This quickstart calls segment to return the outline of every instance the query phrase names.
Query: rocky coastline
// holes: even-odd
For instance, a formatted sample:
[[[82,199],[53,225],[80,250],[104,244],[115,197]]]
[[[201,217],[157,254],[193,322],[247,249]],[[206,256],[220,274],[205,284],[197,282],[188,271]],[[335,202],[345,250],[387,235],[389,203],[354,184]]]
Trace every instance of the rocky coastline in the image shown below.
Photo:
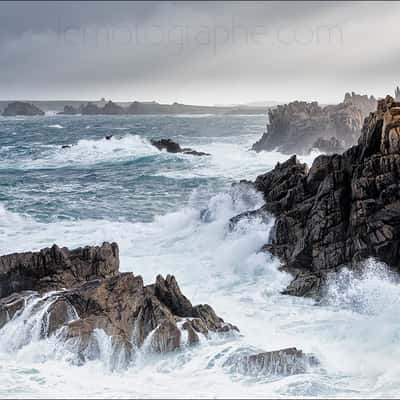
[[[28,311],[33,313],[46,309],[41,320],[40,335],[44,339],[55,335],[74,351],[75,357],[71,360],[76,366],[99,357],[98,331],[102,331],[111,339],[113,356],[126,366],[139,350],[161,354],[182,350],[187,347],[194,346],[215,336],[232,337],[239,334],[239,329],[218,316],[210,305],[204,304],[193,306],[189,299],[183,295],[174,276],[157,276],[154,284],[145,285],[141,276],[119,272],[119,249],[117,243],[104,243],[100,246],[89,246],[72,250],[54,245],[36,252],[17,253],[0,256],[0,329]],[[223,365],[228,369],[235,369],[247,375],[250,371],[259,374],[289,374],[303,373],[308,367],[318,365],[315,357],[295,349],[285,349],[276,351],[233,356]]]
[[[287,104],[278,106],[268,112],[269,120],[266,131],[260,139],[251,148],[256,151],[271,151],[276,150],[285,154],[307,154],[316,149],[330,154],[343,152],[347,148],[355,144],[360,135],[363,122],[366,116],[376,108],[376,99],[372,96],[360,95],[353,93],[346,93],[343,103],[322,107],[316,102],[297,101]]]
[[[396,271],[400,268],[400,113],[400,103],[389,96],[377,102],[377,110],[365,119],[358,143],[342,154],[322,155],[316,158],[310,168],[298,161],[297,157],[293,156],[284,163],[278,163],[273,170],[257,177],[254,183],[255,188],[263,193],[265,205],[259,210],[239,215],[231,220],[232,230],[239,219],[266,214],[273,215],[275,219],[270,241],[260,250],[270,252],[281,260],[282,268],[292,274],[294,279],[283,293],[298,296],[309,296],[320,299],[328,276],[345,267],[357,269],[362,261],[372,258],[383,262]]]

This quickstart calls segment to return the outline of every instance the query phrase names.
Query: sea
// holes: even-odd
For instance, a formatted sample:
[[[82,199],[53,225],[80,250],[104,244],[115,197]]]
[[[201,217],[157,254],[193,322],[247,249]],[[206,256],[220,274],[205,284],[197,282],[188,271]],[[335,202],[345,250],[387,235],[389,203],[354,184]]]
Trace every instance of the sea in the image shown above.
[[[42,339],[38,331],[38,316],[24,312],[0,329],[0,398],[224,398],[397,397],[400,392],[400,287],[384,265],[370,259],[364,264],[364,274],[355,276],[346,269],[330,280],[328,291],[322,303],[280,294],[292,277],[279,270],[279,260],[258,250],[268,241],[273,220],[244,220],[233,230],[229,229],[229,219],[242,212],[260,207],[264,203],[261,194],[233,183],[243,180],[253,180],[289,157],[277,152],[254,153],[250,147],[265,131],[266,115],[224,115],[70,116],[48,115],[42,117],[0,117],[0,254],[36,250],[56,244],[72,248],[89,245],[100,245],[103,241],[117,242],[120,248],[121,270],[143,276],[145,283],[153,283],[158,274],[175,276],[183,293],[195,304],[209,303],[220,316],[240,329],[240,334],[226,337],[214,336],[196,346],[163,355],[143,351],[127,366],[120,366],[112,358],[109,339],[105,334],[99,338],[101,350],[99,357],[82,365],[71,363],[67,348],[54,336]],[[243,374],[226,366],[227,358],[240,351],[271,351],[293,346],[317,357],[321,363],[298,375]],[[212,154],[207,157],[161,152],[150,144],[150,138],[170,138],[187,147]],[[299,158],[310,165],[318,153]]]

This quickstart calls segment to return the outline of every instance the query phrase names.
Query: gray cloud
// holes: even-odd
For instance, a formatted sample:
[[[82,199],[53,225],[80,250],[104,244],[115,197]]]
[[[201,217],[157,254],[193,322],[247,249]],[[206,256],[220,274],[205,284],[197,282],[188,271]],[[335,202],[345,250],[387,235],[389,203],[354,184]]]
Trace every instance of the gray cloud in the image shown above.
[[[400,78],[393,64],[397,59],[400,28],[396,17],[400,10],[399,3],[289,2],[219,2],[213,3],[185,2],[1,2],[0,7],[0,97],[4,99],[21,98],[41,99],[52,98],[88,99],[105,96],[120,100],[139,100],[179,101],[195,103],[228,103],[270,99],[283,101],[298,98],[311,98],[323,101],[336,101],[343,96],[344,91],[353,90],[384,95]]]

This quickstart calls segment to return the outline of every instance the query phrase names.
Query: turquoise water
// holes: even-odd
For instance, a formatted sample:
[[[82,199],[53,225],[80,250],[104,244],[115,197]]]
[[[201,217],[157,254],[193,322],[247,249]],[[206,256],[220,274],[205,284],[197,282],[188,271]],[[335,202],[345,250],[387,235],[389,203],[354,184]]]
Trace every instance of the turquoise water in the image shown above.
[[[176,210],[187,200],[195,189],[200,193],[215,191],[232,181],[233,176],[208,173],[204,171],[211,162],[207,159],[161,153],[149,144],[149,138],[170,137],[185,146],[190,145],[198,149],[207,149],[214,143],[227,146],[229,152],[229,144],[248,144],[250,136],[259,136],[265,123],[263,116],[243,117],[180,117],[158,116],[106,117],[98,116],[93,117],[63,117],[19,119],[2,119],[0,126],[0,142],[1,172],[0,201],[11,211],[30,215],[41,221],[55,221],[61,219],[107,218],[134,221],[150,221],[154,216]],[[113,134],[112,141],[105,141],[104,136]],[[71,149],[60,149],[64,144],[72,145]]]

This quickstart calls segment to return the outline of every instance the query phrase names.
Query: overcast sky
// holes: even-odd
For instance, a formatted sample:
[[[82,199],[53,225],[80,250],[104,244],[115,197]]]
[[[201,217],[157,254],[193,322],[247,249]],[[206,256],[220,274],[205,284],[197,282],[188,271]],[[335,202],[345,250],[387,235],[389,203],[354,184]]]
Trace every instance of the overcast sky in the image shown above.
[[[116,100],[154,100],[171,103],[175,101],[194,104],[226,104],[268,100],[285,101],[299,99],[339,102],[347,90],[382,96],[392,92],[395,85],[400,84],[400,3],[386,2],[202,2],[29,2],[0,2],[0,99],[59,99],[84,100],[104,97]]]

